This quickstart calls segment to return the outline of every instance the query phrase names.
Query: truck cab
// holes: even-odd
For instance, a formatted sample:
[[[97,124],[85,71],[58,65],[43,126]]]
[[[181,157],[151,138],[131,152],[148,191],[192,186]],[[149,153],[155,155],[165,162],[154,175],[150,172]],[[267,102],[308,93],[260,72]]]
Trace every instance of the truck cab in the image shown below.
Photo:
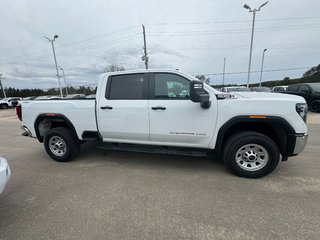
[[[97,102],[97,123],[99,131],[104,141],[111,141],[161,145],[177,145],[185,147],[208,147],[215,130],[215,124],[217,116],[217,99],[212,90],[201,82],[196,81],[175,72],[164,72],[158,71],[156,72],[136,73],[108,75],[100,81],[100,86]],[[200,91],[207,96],[207,100],[211,105],[205,108],[201,107],[200,100],[193,99],[190,93],[190,86],[191,80],[200,83]]]

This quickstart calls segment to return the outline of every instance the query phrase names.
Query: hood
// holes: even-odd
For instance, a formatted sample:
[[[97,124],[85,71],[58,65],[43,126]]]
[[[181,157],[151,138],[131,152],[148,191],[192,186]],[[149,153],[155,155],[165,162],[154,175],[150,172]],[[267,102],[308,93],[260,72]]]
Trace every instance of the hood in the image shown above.
[[[254,99],[261,100],[277,100],[281,101],[285,100],[297,102],[305,102],[305,99],[302,97],[295,95],[282,93],[264,92],[233,92],[232,94],[240,98]]]

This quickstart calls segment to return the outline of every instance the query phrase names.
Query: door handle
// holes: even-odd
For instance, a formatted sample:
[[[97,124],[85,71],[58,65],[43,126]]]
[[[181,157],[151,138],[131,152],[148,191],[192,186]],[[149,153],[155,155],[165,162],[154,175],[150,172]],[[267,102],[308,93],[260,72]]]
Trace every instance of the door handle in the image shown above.
[[[152,107],[152,110],[166,110],[166,107],[158,106],[156,107]]]
[[[99,107],[104,110],[106,109],[110,110],[114,108],[110,106],[101,106],[103,107]]]

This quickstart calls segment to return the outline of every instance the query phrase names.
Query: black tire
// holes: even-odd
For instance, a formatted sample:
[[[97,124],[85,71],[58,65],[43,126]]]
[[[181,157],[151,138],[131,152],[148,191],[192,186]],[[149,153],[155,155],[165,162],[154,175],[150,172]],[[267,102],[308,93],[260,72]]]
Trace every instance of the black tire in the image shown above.
[[[8,107],[8,105],[6,104],[1,104],[0,107],[2,109],[7,109]]]
[[[311,101],[311,102],[309,106],[310,111],[315,112],[320,112],[320,100],[315,100]]]
[[[67,128],[63,127],[57,127],[59,128],[54,128],[49,131],[48,132],[45,136],[44,139],[44,146],[46,151],[50,157],[56,161],[61,162],[66,162],[71,160],[79,153],[80,149],[80,143],[76,136]]]
[[[260,133],[251,131],[245,131],[236,134],[230,137],[227,142],[224,148],[223,154],[223,158],[226,166],[234,173],[239,176],[243,177],[252,178],[258,178],[263,177],[271,173],[277,166],[279,162],[280,155],[279,150],[276,144],[268,137]]]

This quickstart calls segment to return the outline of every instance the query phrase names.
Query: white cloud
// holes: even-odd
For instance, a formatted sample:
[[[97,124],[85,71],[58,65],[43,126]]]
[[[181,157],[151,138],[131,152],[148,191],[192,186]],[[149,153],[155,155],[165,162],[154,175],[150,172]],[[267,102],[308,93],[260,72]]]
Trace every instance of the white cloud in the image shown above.
[[[58,63],[65,69],[67,79],[73,84],[95,84],[98,80],[98,76],[108,64],[122,65],[127,69],[143,68],[144,64],[141,60],[143,42],[141,24],[145,24],[151,68],[176,68],[192,74],[215,73],[222,73],[223,57],[227,58],[226,72],[247,72],[252,14],[242,7],[244,3],[237,0],[221,1],[200,0],[186,1],[179,0],[171,1],[142,0],[130,1],[121,0],[115,1],[75,1],[26,0],[24,1],[3,1],[1,9],[5,9],[0,16],[0,26],[2,33],[0,40],[0,71],[8,79],[4,81],[4,86],[21,87],[47,87],[58,86],[50,43],[43,36],[51,37],[55,34],[60,35],[55,43]],[[302,1],[270,1],[257,15],[256,28],[253,55],[252,70],[260,69],[262,50],[267,47],[265,69],[276,69],[313,66],[319,64],[318,56],[320,52],[320,17],[318,13],[320,3],[313,0]],[[269,72],[264,73],[264,80],[280,79],[286,76],[299,77],[306,70],[302,69],[293,71]],[[226,83],[246,83],[246,74],[226,75]],[[249,0],[245,2],[253,7],[260,5],[263,1]],[[210,76],[213,83],[220,83],[222,76]],[[257,81],[260,74],[252,74],[252,81]]]

